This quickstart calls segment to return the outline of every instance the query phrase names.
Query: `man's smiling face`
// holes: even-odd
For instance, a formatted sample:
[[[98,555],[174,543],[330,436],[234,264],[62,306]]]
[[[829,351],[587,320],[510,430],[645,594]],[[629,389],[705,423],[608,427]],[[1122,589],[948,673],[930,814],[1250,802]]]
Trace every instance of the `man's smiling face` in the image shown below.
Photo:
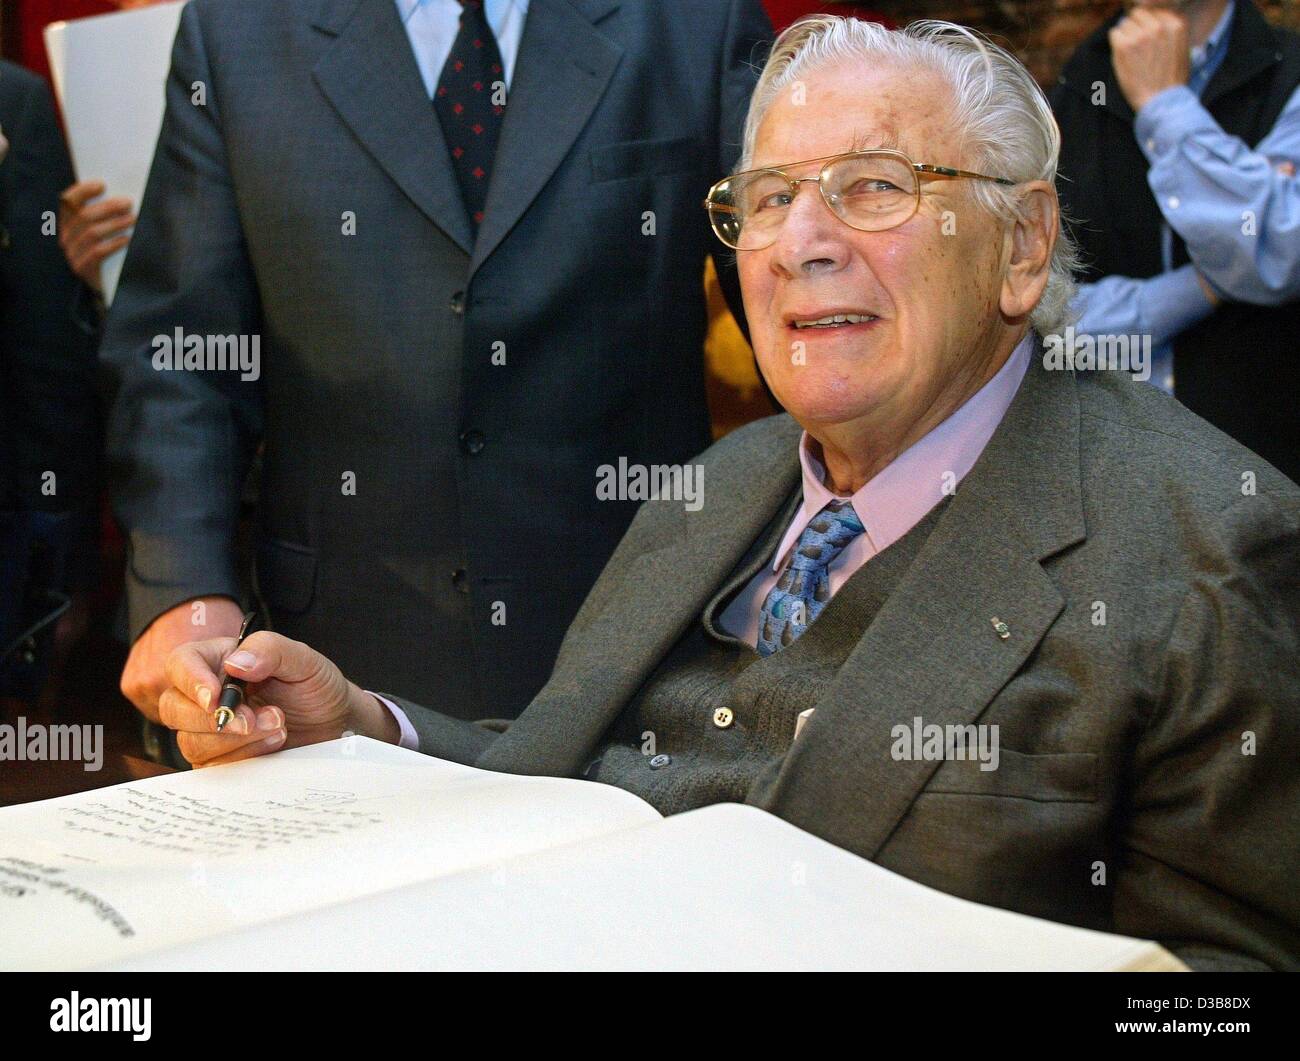
[[[1002,225],[972,199],[969,181],[923,178],[921,204],[915,215],[896,228],[870,233],[851,228],[830,211],[812,184],[801,184],[772,247],[737,253],[746,311],[759,365],[778,399],[804,426],[862,424],[869,434],[913,435],[908,425],[928,428],[929,414],[984,374],[1006,329],[998,313],[1002,270]],[[820,67],[802,79],[803,103],[787,88],[768,109],[756,137],[752,167],[788,167],[791,163],[874,146],[895,146],[916,162],[978,170],[977,160],[966,157],[948,118],[954,102],[946,81],[932,72],[842,64]],[[799,326],[835,314],[865,315],[875,319],[831,327]],[[792,177],[815,176],[820,166],[794,167]]]

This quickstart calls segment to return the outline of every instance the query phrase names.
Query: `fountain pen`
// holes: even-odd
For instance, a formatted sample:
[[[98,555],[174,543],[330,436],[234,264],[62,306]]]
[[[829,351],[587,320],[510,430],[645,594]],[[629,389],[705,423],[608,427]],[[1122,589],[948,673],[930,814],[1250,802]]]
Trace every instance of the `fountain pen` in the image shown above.
[[[227,674],[223,680],[219,700],[219,705],[215,713],[217,732],[222,732],[227,724],[235,717],[235,710],[243,700],[244,690],[244,681]],[[256,612],[250,610],[244,617],[237,640],[236,649],[240,646],[250,631]]]

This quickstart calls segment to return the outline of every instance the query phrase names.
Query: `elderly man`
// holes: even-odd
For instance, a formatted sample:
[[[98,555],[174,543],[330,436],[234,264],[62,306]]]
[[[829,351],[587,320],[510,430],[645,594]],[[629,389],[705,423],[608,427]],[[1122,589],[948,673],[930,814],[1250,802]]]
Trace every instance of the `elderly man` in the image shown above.
[[[631,789],[668,814],[716,801],[747,801],[886,867],[959,896],[1061,921],[1157,939],[1197,967],[1295,967],[1300,950],[1294,760],[1300,741],[1300,491],[1267,464],[1160,393],[1116,374],[1049,371],[1038,337],[1059,329],[1071,296],[1071,248],[1061,233],[1053,182],[1059,139],[1045,98],[1015,59],[958,26],[925,22],[898,33],[867,23],[824,16],[795,25],[779,39],[752,101],[741,172],[716,184],[707,202],[718,237],[736,251],[758,362],[788,413],[740,430],[700,456],[705,503],[647,501],[569,630],[550,682],[510,725],[465,723],[399,698],[366,694],[315,650],[271,633],[197,643],[173,653],[160,711],[195,764],[219,763],[337,736],[347,729],[487,769],[585,777]],[[249,681],[250,704],[218,735],[212,713],[221,669]],[[957,726],[999,750],[983,761],[899,735]]]

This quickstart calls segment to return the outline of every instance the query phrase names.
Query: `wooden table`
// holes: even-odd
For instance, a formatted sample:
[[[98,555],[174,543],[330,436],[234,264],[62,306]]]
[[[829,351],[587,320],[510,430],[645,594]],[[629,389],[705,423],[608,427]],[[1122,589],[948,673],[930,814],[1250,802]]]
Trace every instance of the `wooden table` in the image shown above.
[[[176,772],[171,768],[131,754],[121,753],[106,753],[100,771],[85,771],[80,761],[57,762],[0,761],[0,806],[17,804],[110,786],[138,779]]]

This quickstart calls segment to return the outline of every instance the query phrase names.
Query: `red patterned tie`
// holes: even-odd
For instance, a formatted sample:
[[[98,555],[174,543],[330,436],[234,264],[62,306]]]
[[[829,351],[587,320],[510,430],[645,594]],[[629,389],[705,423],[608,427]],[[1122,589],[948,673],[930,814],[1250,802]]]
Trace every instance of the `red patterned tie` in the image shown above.
[[[487,21],[482,0],[461,0],[462,8],[459,32],[440,76],[434,99],[434,104],[475,234],[483,218],[492,164],[504,111],[504,69],[496,40]]]

